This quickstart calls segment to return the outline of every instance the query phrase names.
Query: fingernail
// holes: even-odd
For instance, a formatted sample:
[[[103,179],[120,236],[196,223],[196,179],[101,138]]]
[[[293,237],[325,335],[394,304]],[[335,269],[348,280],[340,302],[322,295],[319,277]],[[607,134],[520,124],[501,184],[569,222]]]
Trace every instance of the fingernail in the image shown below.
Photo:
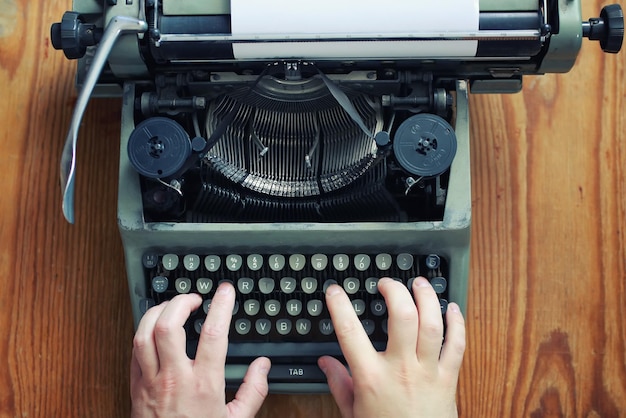
[[[388,277],[383,277],[378,280],[377,286],[379,289],[382,285],[383,287],[387,285],[386,283],[391,282],[394,280]]]
[[[460,311],[460,310],[459,306],[455,303],[454,304],[453,302],[448,304],[448,309],[455,313],[459,313]]]
[[[233,289],[229,282],[222,282],[216,291],[216,293],[223,294],[225,295],[230,293]]]
[[[325,293],[328,296],[332,296],[337,295],[340,291],[339,285],[333,284],[329,286],[328,286]]]
[[[414,282],[417,287],[425,287],[430,286],[430,284],[426,278],[420,276],[415,279]]]
[[[317,363],[319,368],[320,368],[325,375],[326,373],[327,368],[326,366],[326,362],[321,358],[320,358]]]
[[[271,365],[271,361],[270,363],[269,359],[266,359],[259,368],[258,371],[258,373],[264,376],[267,376],[269,372]]]

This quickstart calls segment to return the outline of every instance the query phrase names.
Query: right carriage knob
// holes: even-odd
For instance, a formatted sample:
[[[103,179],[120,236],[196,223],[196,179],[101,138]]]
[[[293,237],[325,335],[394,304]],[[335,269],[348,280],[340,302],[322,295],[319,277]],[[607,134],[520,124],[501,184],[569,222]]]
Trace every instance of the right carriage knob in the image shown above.
[[[598,40],[604,52],[611,53],[616,53],[620,51],[623,42],[624,34],[624,17],[622,9],[619,4],[612,4],[604,7],[599,18],[592,18],[587,22],[582,22],[583,35],[591,40]]]

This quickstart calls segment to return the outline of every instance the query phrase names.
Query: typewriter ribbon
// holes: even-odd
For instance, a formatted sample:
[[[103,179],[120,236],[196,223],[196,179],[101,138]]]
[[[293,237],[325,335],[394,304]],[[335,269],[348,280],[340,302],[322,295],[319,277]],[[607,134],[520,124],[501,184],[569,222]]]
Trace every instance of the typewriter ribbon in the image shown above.
[[[183,166],[192,151],[191,141],[186,131],[177,121],[164,117],[152,117],[139,123],[129,138],[128,149],[129,159],[138,173],[149,178],[167,178],[177,173]]]
[[[449,169],[456,153],[457,144],[454,129],[445,119],[433,114],[419,114],[407,118],[399,127],[394,137],[393,148],[396,159],[403,168],[410,173],[422,177],[430,177],[439,175]]]

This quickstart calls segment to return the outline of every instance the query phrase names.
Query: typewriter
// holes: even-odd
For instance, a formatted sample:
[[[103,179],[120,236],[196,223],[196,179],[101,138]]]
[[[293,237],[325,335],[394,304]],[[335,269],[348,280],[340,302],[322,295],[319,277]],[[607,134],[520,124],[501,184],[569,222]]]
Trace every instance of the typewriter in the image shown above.
[[[122,96],[119,178],[118,223],[124,247],[128,282],[135,324],[147,309],[181,293],[198,292],[206,301],[186,324],[189,357],[194,357],[200,329],[219,281],[231,281],[238,292],[233,313],[226,369],[227,385],[238,386],[250,361],[261,354],[271,358],[270,391],[295,393],[327,391],[325,379],[315,362],[320,355],[342,356],[324,302],[323,290],[331,282],[343,286],[376,349],[386,349],[386,303],[376,290],[379,278],[388,276],[408,285],[418,274],[428,278],[439,296],[442,315],[450,299],[466,309],[471,213],[468,93],[512,93],[521,90],[523,76],[567,71],[574,65],[583,37],[599,41],[604,52],[619,52],[623,37],[623,14],[619,5],[607,5],[598,17],[583,22],[579,0],[441,0],[434,2],[395,0],[388,2],[319,0],[307,6],[283,0],[105,0],[74,0],[73,9],[51,28],[52,45],[77,61],[77,82],[80,92],[61,161],[64,217],[74,222],[75,149],[82,115],[90,97]]]

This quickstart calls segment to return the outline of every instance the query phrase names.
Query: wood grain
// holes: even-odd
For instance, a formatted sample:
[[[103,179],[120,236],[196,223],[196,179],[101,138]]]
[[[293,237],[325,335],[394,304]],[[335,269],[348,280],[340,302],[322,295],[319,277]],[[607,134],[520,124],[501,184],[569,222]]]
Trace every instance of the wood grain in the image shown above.
[[[585,44],[576,67],[568,74],[526,78],[522,94],[471,97],[473,220],[470,288],[467,314],[468,348],[460,380],[458,399],[461,417],[626,417],[626,145],[626,55],[604,56],[595,44]],[[81,130],[77,187],[77,223],[70,227],[61,216],[58,161],[76,96],[73,85],[73,65],[49,46],[49,24],[58,20],[70,3],[0,0],[0,166],[4,180],[0,209],[0,329],[7,336],[0,339],[0,417],[126,417],[129,411],[128,374],[132,327],[121,245],[116,225],[117,166],[120,101],[113,99],[91,101]],[[340,417],[329,395],[295,396],[271,395],[258,417]],[[602,4],[597,0],[584,1],[584,16],[596,15]]]

